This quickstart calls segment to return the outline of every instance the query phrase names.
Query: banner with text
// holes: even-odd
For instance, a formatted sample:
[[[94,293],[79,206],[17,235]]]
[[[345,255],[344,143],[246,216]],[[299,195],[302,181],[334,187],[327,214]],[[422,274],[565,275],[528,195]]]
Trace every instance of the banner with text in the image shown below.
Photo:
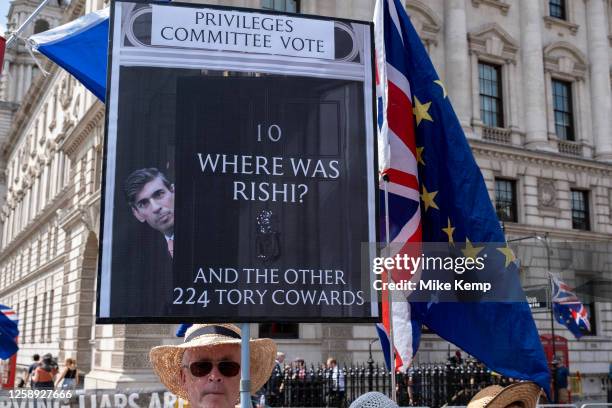
[[[165,5],[116,1],[111,12],[111,53],[107,119],[101,252],[98,285],[98,323],[218,321],[376,321],[378,314],[377,296],[369,290],[372,280],[362,276],[376,252],[362,253],[362,244],[376,241],[376,160],[375,156],[371,24],[265,12],[179,4]]]

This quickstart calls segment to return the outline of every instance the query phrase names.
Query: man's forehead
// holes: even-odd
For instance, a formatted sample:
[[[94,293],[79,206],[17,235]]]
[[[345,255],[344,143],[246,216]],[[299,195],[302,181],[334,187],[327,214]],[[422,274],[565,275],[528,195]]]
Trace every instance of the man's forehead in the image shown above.
[[[136,201],[139,201],[140,199],[147,198],[156,191],[160,189],[168,190],[164,183],[162,179],[159,176],[146,183],[141,190],[136,196]]]
[[[235,357],[240,355],[240,346],[237,344],[221,344],[210,347],[191,348],[186,351],[190,360],[199,359],[208,359],[215,360],[222,359],[228,357]]]

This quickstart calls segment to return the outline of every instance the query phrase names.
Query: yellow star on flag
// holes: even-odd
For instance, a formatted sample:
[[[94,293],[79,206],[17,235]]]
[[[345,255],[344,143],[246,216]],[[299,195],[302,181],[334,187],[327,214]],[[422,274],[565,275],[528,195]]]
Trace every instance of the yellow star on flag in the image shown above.
[[[436,80],[433,82],[437,84],[442,88],[443,94],[443,98],[446,99],[447,95],[447,91],[446,91],[444,83],[440,80]]]
[[[466,237],[466,248],[461,250],[464,255],[464,257],[474,259],[477,257],[478,253],[484,249],[484,247],[474,247],[468,238]]]
[[[505,258],[505,267],[507,267],[515,260],[515,256],[513,252],[508,246],[507,243],[504,248],[497,248],[497,250],[503,254],[504,254]]]
[[[422,157],[422,153],[424,149],[424,147],[417,147],[416,150],[416,156],[417,162],[425,166],[425,163]]]
[[[448,237],[448,241],[453,247],[454,245],[453,233],[455,229],[451,224],[450,218],[448,218],[448,225],[447,227],[442,229],[447,235]]]
[[[417,126],[421,123],[422,120],[427,120],[433,122],[433,120],[429,114],[428,111],[431,105],[431,101],[423,104],[419,101],[415,94],[414,99],[415,104],[413,110],[414,115],[416,116]]]
[[[439,210],[439,209],[434,200],[438,192],[437,191],[433,192],[428,192],[425,186],[423,185],[422,190],[423,188],[423,192],[421,195],[421,199],[423,200],[425,207],[425,211],[426,211],[431,207]]]

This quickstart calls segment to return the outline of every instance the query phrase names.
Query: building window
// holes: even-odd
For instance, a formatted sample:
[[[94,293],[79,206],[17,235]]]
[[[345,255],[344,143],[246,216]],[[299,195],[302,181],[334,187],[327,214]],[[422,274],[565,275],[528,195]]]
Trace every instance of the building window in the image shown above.
[[[572,98],[571,83],[558,80],[552,80],[553,105],[554,109],[555,130],[556,134],[559,139],[573,141],[574,139],[573,115]]]
[[[581,190],[571,190],[572,214],[572,224],[574,229],[585,230],[590,230],[589,213],[588,192]]]
[[[259,337],[262,338],[285,339],[295,339],[299,338],[299,323],[292,324],[282,323],[264,323],[259,325]]]
[[[497,215],[500,221],[509,222],[517,222],[517,206],[516,187],[516,183],[514,180],[500,179],[495,179],[495,203]]]
[[[54,291],[55,290],[51,289],[48,298],[48,306],[47,323],[46,328],[47,326],[47,331],[45,336],[47,340],[45,341],[49,342],[52,337],[52,335],[53,311],[54,303],[53,305],[54,299]]]
[[[38,341],[36,337],[37,333],[37,325],[39,324],[39,320],[37,315],[39,302],[39,298],[38,296],[34,296],[33,303],[33,308],[31,330],[31,336],[30,341],[31,343],[35,343]]]
[[[481,118],[485,126],[492,127],[503,127],[503,110],[501,84],[501,71],[499,66],[483,63],[479,63],[479,78]]]
[[[566,20],[566,9],[565,0],[550,0],[549,2],[550,16],[556,18],[564,20]]]
[[[20,331],[21,336],[21,340],[24,344],[28,342],[27,334],[26,329],[27,331],[27,327],[26,323],[28,319],[27,315],[28,313],[28,300],[26,299],[24,303],[22,315],[18,318],[22,319],[22,327]]]
[[[34,34],[40,33],[45,31],[49,30],[50,26],[48,22],[46,20],[40,19],[41,20],[37,20],[34,26]]]
[[[300,11],[300,4],[299,0],[262,0],[262,8],[264,9],[296,13]]]

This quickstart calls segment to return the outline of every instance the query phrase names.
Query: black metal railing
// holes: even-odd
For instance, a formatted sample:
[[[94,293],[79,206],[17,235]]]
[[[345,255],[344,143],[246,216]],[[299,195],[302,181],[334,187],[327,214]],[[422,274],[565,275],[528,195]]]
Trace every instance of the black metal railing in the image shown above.
[[[606,395],[606,399],[607,403],[612,403],[612,371],[608,376],[601,379],[602,389]]]
[[[323,366],[318,367],[313,365],[301,367],[285,366],[281,368],[276,367],[268,384],[262,389],[268,406],[277,407],[346,407],[359,396],[369,391],[377,391],[391,396],[391,374],[386,368],[379,365],[355,364],[334,370]],[[445,404],[454,405],[465,405],[478,391],[487,386],[497,384],[504,386],[509,384],[512,380],[494,373],[475,361],[466,361],[459,364],[448,363],[415,365],[406,373],[396,373],[396,387],[399,406],[420,406],[439,407]]]

